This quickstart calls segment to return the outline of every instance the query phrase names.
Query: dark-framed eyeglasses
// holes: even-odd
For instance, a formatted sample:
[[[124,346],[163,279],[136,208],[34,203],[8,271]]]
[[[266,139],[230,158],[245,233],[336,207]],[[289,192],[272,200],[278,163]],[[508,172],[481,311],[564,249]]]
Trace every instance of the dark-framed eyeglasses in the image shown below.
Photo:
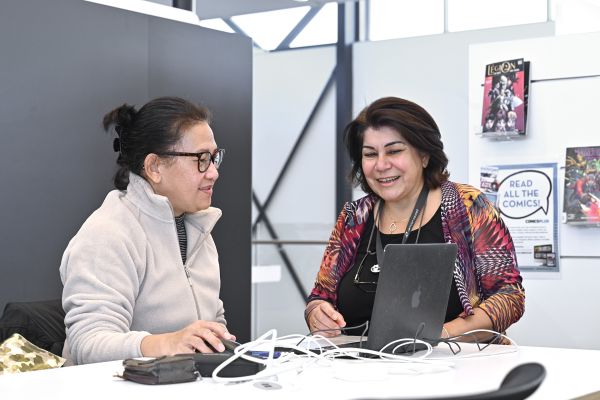
[[[213,153],[206,151],[196,153],[188,152],[166,151],[168,152],[157,153],[157,155],[162,156],[176,156],[197,157],[198,167],[198,171],[202,173],[206,172],[209,167],[211,162],[215,165],[215,168],[219,168],[222,162],[225,153],[225,149],[216,149]]]
[[[360,263],[356,273],[354,277],[353,282],[358,288],[366,293],[375,293],[377,288],[377,281],[360,281],[360,274],[363,268],[364,263],[368,256],[375,255],[375,252],[370,251],[367,247],[367,250]]]
[[[359,289],[367,293],[372,293],[376,292],[377,282],[373,281],[361,281],[360,276],[364,263],[368,256],[377,255],[376,250],[371,250],[372,246],[372,241],[376,227],[375,221],[373,223],[366,248],[366,252],[361,261],[354,277],[353,282]]]

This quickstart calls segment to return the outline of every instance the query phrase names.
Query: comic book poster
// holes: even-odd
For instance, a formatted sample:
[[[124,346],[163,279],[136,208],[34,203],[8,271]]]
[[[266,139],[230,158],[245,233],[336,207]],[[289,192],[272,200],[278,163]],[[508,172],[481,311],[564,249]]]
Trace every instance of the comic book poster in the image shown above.
[[[507,138],[524,136],[526,132],[529,68],[529,62],[525,62],[522,58],[494,63],[486,66],[484,89],[482,117],[482,136],[496,138]]]
[[[481,189],[492,203],[496,204],[498,187],[499,187],[498,176],[498,168],[494,166],[482,166],[480,173],[480,187]]]
[[[536,164],[502,165],[482,166],[480,171],[480,187],[487,198],[496,206],[509,230],[514,243],[519,268],[523,271],[548,272],[559,272],[558,239],[558,217],[557,204],[558,200],[556,187],[557,175],[557,163],[538,163]]]
[[[584,224],[600,224],[600,146],[591,146],[587,147],[574,147],[566,149],[565,176],[565,180],[563,210],[565,218],[565,222],[569,223]]]

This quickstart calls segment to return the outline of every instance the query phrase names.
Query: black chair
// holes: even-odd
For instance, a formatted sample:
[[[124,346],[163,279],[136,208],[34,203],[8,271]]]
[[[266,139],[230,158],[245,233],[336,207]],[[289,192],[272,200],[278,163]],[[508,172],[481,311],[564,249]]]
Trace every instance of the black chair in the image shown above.
[[[0,343],[7,339],[15,333],[18,333],[37,346],[60,356],[64,345],[65,337],[64,313],[60,299],[55,300],[28,302],[12,302],[6,304],[2,317],[0,317]]]
[[[471,395],[446,397],[422,398],[419,400],[522,400],[527,398],[534,393],[544,380],[546,375],[546,370],[540,363],[526,363],[518,366],[512,369],[505,377],[497,390]],[[395,400],[411,400],[403,398],[395,398]]]

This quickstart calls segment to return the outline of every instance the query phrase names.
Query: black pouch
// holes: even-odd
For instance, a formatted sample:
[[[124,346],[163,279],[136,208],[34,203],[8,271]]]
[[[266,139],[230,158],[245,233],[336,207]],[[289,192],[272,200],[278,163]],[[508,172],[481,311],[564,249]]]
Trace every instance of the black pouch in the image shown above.
[[[238,358],[218,372],[220,377],[233,377],[252,376],[265,369],[265,365],[251,361],[242,358]],[[195,364],[196,371],[203,377],[211,377],[213,372],[218,366],[229,358],[232,354],[224,353],[195,353],[193,357]]]
[[[123,361],[124,371],[120,377],[124,379],[143,384],[153,385],[160,384],[167,384],[189,382],[194,381],[200,376],[197,371],[193,354],[181,354],[183,355],[165,356],[149,360],[131,359],[127,359]]]

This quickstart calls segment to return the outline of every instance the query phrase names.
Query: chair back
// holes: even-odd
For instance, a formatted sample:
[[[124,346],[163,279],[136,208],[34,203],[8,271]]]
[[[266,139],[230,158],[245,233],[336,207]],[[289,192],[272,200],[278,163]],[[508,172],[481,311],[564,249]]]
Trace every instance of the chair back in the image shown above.
[[[56,298],[56,300],[27,302],[12,302],[6,304],[3,314],[0,318],[0,342],[4,341],[15,333],[18,333],[32,343],[41,348],[60,356],[61,355],[66,335],[64,321],[65,314],[63,310],[61,300]]]
[[[473,395],[458,396],[427,398],[421,398],[418,400],[524,400],[533,394],[541,384],[545,378],[546,374],[545,368],[539,363],[526,363],[514,367],[505,377],[497,390]],[[391,400],[415,400],[417,399],[400,398],[388,399]]]

